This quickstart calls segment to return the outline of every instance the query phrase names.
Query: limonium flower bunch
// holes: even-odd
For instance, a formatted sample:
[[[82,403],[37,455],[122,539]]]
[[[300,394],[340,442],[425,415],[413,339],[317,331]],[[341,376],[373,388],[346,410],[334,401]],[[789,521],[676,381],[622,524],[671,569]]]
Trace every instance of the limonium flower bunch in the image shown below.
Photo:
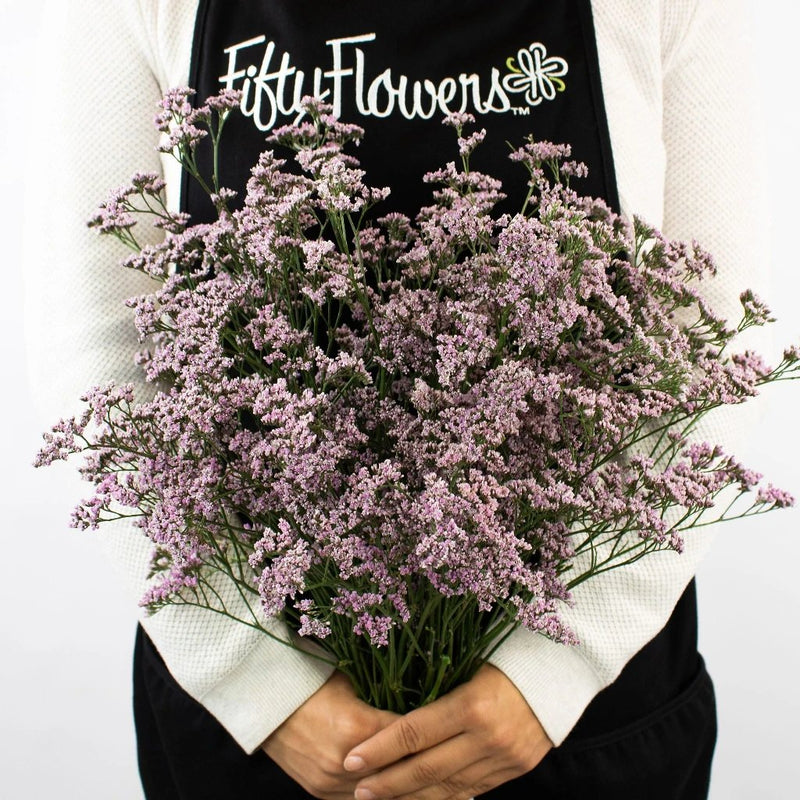
[[[82,452],[82,472],[95,491],[73,514],[78,528],[132,515],[155,546],[150,587],[142,602],[152,612],[167,604],[201,605],[276,636],[269,619],[279,617],[320,656],[350,675],[361,696],[377,707],[402,712],[428,702],[468,678],[518,625],[570,645],[576,639],[558,615],[576,584],[662,549],[679,550],[693,527],[790,505],[793,500],[712,444],[692,440],[691,431],[712,408],[744,402],[765,384],[797,376],[800,349],[788,349],[778,367],[768,367],[756,353],[731,351],[739,331],[771,321],[768,310],[751,292],[742,295],[743,320],[733,329],[703,301],[702,281],[715,267],[699,246],[673,242],[639,220],[631,222],[570,188],[570,178],[585,174],[566,146],[527,141],[509,156],[530,174],[528,197],[514,216],[493,210],[504,196],[499,182],[470,168],[470,156],[486,133],[464,131],[474,121],[465,114],[449,117],[461,159],[425,176],[433,199],[415,218],[371,212],[390,190],[370,187],[348,148],[363,132],[334,118],[326,105],[307,99],[304,120],[278,130],[252,170],[244,199],[198,168],[196,145],[209,138],[216,158],[225,121],[240,99],[228,91],[193,109],[190,90],[173,90],[164,98],[157,121],[165,149],[206,189],[218,213],[213,224],[196,224],[166,207],[160,177],[140,174],[110,197],[90,224],[134,248],[124,265],[156,280],[153,293],[129,300],[144,348],[138,357],[155,394],[137,400],[132,386],[99,386],[85,394],[86,412],[55,426],[38,457],[39,465]],[[145,215],[167,232],[162,243],[139,247],[134,224]]]

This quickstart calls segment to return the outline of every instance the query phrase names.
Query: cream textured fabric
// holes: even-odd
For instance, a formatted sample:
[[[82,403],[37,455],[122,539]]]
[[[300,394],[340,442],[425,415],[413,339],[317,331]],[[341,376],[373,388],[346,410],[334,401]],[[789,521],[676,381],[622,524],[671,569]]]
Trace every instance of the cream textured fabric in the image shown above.
[[[163,171],[173,189],[178,186],[174,162],[155,153],[154,104],[165,88],[187,83],[197,0],[72,0],[49,4],[42,49],[48,92],[34,140],[26,262],[27,338],[34,392],[45,424],[77,409],[76,399],[89,385],[113,378],[120,382],[138,380],[131,358],[137,344],[124,298],[149,289],[145,278],[114,266],[121,248],[85,229],[84,222],[111,187],[124,183],[134,171]],[[672,236],[698,239],[717,256],[721,274],[707,290],[712,304],[739,319],[738,293],[747,286],[762,287],[765,229],[753,183],[759,172],[755,165],[746,57],[740,16],[731,0],[597,0],[593,3],[602,81],[623,211],[640,215]],[[629,658],[661,629],[710,542],[708,533],[690,536],[685,554],[664,553],[584,584],[575,593],[576,606],[565,614],[583,643],[570,649],[520,630],[490,659],[515,682],[556,744],[562,741],[592,698],[615,678]],[[169,608],[143,622],[178,682],[220,720],[246,752],[252,751],[328,677],[328,667],[245,627],[199,609]],[[133,597],[139,594],[150,547],[134,529],[122,524],[104,534],[118,563],[124,566]],[[747,416],[735,411],[709,418],[701,433],[710,440],[731,444]]]

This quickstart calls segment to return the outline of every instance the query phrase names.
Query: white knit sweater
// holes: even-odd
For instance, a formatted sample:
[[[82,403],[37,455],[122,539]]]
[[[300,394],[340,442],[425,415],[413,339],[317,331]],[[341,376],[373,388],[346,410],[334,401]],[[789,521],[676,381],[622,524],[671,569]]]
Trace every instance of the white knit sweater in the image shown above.
[[[59,0],[48,7],[41,61],[48,100],[41,105],[29,215],[30,229],[26,254],[28,342],[34,391],[47,424],[79,407],[76,399],[88,386],[106,380],[141,381],[131,357],[138,346],[124,298],[152,289],[142,276],[115,267],[120,247],[86,230],[85,221],[106,193],[138,170],[165,171],[174,207],[178,203],[174,163],[155,154],[154,104],[167,87],[187,84],[197,0]],[[738,293],[747,286],[762,287],[765,229],[753,183],[758,176],[751,125],[746,52],[737,4],[729,0],[594,0],[593,5],[602,80],[622,210],[642,216],[674,237],[697,238],[717,256],[721,275],[707,288],[710,303],[738,320]],[[581,645],[567,648],[521,629],[490,659],[518,686],[556,745],[564,739],[590,701],[663,626],[709,544],[708,533],[691,534],[685,554],[662,553],[589,581],[575,591],[575,606],[564,615],[581,639]],[[178,682],[219,720],[247,752],[252,751],[329,676],[326,666],[212,612],[170,607],[143,622]],[[130,580],[134,597],[140,590],[150,546],[129,526],[106,534]],[[729,412],[707,419],[702,432],[709,440],[730,443],[743,418]]]

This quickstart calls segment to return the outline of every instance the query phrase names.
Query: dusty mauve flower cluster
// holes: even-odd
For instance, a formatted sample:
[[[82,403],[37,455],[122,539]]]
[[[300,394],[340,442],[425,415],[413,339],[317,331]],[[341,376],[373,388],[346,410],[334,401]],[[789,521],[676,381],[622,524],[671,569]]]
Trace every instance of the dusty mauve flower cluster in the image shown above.
[[[80,528],[132,512],[156,547],[154,581],[143,603],[154,610],[167,603],[196,603],[226,611],[212,577],[222,573],[269,616],[281,615],[299,634],[316,640],[373,704],[403,712],[469,678],[492,649],[518,624],[568,644],[575,640],[557,613],[575,584],[655,550],[682,547],[684,532],[715,517],[743,516],[791,504],[789,495],[764,486],[740,510],[716,512],[713,501],[725,490],[744,495],[761,479],[711,444],[688,442],[688,432],[702,415],[719,405],[743,402],[767,382],[795,376],[799,352],[793,348],[775,369],[750,352],[730,353],[738,329],[769,321],[769,312],[750,292],[743,296],[743,323],[733,330],[702,300],[702,278],[715,267],[699,246],[668,241],[638,220],[632,226],[600,201],[578,195],[568,182],[586,173],[564,146],[528,141],[510,156],[530,173],[529,194],[519,215],[493,213],[503,193],[497,180],[470,169],[469,156],[486,132],[463,133],[469,115],[451,116],[461,160],[426,176],[433,199],[413,221],[397,213],[375,219],[371,211],[390,191],[367,186],[357,161],[344,151],[362,132],[335,119],[324,105],[308,100],[304,122],[279,130],[253,170],[243,202],[196,167],[195,146],[209,135],[216,149],[225,119],[239,98],[230,91],[193,110],[187,89],[166,96],[157,121],[169,150],[208,190],[220,218],[200,226],[166,209],[157,176],[141,175],[113,194],[91,223],[135,247],[126,264],[159,280],[157,291],[130,301],[145,350],[137,357],[158,391],[150,402],[135,402],[129,386],[92,389],[86,414],[57,425],[39,457],[40,464],[85,451],[84,475],[96,492],[74,514]],[[162,243],[139,249],[131,229],[142,208],[169,234]],[[285,161],[293,150],[301,169],[289,170]]]

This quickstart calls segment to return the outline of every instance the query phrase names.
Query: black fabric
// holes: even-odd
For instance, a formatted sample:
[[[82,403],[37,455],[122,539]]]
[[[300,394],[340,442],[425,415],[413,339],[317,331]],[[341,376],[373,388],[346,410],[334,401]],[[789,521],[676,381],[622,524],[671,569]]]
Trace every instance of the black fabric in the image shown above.
[[[699,657],[690,680],[676,695],[647,712],[637,705],[636,695],[620,696],[628,722],[620,726],[600,726],[601,733],[579,726],[559,748],[552,750],[532,772],[480,796],[486,800],[643,800],[702,800],[707,797],[711,762],[716,736],[716,721],[713,685]],[[209,713],[179,687],[141,627],[137,635],[134,666],[134,705],[139,743],[140,772],[147,800],[238,800],[243,797],[258,797],[262,800],[309,800],[310,796],[261,751],[248,757]],[[625,669],[632,673],[640,668],[636,657]],[[599,712],[603,705],[598,697],[588,710]]]
[[[367,136],[357,153],[373,186],[391,185],[394,191],[382,211],[400,210],[411,215],[431,197],[420,175],[457,157],[452,130],[440,125],[441,114],[407,120],[398,107],[386,117],[362,112],[374,80],[382,111],[387,101],[386,84],[398,87],[404,74],[412,103],[414,81],[420,81],[420,98],[430,97],[425,79],[445,94],[457,87],[450,109],[471,111],[489,135],[475,155],[474,166],[504,180],[509,210],[518,210],[525,190],[526,173],[507,161],[508,143],[519,144],[529,132],[541,139],[572,142],[575,156],[589,165],[590,175],[578,190],[605,198],[615,209],[618,203],[589,2],[582,0],[545,3],[538,0],[489,4],[481,0],[408,0],[402,3],[377,3],[366,0],[268,0],[200,0],[190,78],[201,100],[225,85],[244,90],[248,116],[229,120],[221,168],[223,184],[241,191],[270,128],[291,121],[293,100],[314,90],[315,68],[319,68],[317,94],[334,88],[334,40],[363,36],[363,41],[341,45],[341,68],[355,73],[341,76],[339,94],[326,97],[340,104],[341,118],[365,126]],[[568,739],[533,772],[487,798],[705,798],[715,732],[713,690],[696,647],[696,595],[693,581],[680,599],[664,629],[631,660],[617,680],[592,702]],[[247,757],[213,718],[178,688],[149,642],[140,635],[136,659],[136,716],[142,777],[149,798],[235,798],[257,789],[261,796],[289,800],[308,797],[263,754]],[[212,219],[211,208],[193,183],[183,186],[183,207],[198,221]],[[503,87],[521,88],[526,72],[539,80],[529,96]],[[470,87],[462,109],[460,86]],[[363,52],[363,69],[359,74],[357,48]],[[364,92],[358,91],[357,75],[363,75]],[[294,92],[301,70],[304,84]],[[481,99],[476,109],[474,85]]]
[[[372,186],[392,186],[392,196],[382,208],[412,215],[430,199],[430,187],[422,187],[422,174],[459,158],[452,129],[441,126],[445,107],[450,111],[470,111],[488,132],[487,141],[475,153],[472,167],[502,179],[510,199],[504,210],[518,211],[526,189],[527,172],[508,160],[509,144],[520,145],[530,132],[538,139],[572,143],[574,156],[591,166],[590,177],[578,187],[585,193],[603,197],[616,209],[618,204],[611,151],[603,105],[590,2],[574,0],[546,3],[536,0],[488,4],[483,0],[407,0],[401,3],[376,3],[371,0],[302,0],[298,2],[253,2],[249,0],[200,0],[190,83],[202,99],[226,87],[244,90],[246,117],[232,116],[225,136],[229,143],[221,169],[222,184],[241,191],[270,130],[294,120],[293,104],[304,94],[323,94],[345,120],[365,127],[365,139],[356,152]],[[194,181],[185,182],[184,204],[198,222],[213,219],[213,208]],[[210,169],[210,147],[203,149],[206,169]],[[419,83],[419,103],[414,102],[414,83]],[[433,105],[432,91],[437,97],[451,100]],[[428,119],[413,113],[416,106]],[[334,71],[353,74],[325,75]]]

